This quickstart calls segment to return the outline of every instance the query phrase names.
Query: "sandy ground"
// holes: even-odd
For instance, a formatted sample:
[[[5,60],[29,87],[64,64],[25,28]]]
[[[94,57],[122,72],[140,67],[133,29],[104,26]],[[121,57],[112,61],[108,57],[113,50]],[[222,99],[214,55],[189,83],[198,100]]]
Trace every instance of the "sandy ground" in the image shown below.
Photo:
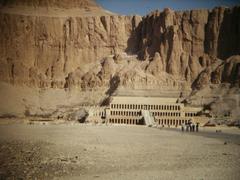
[[[20,123],[0,124],[0,179],[88,179],[96,179],[100,180],[113,179],[131,180],[134,179],[146,180],[151,179],[196,179],[200,180],[205,179],[239,179],[240,175],[240,134],[238,129],[233,130],[229,129],[221,133],[216,133],[215,130],[200,129],[200,133],[183,133],[179,130],[170,130],[153,128],[149,128],[142,126],[108,126],[71,124],[49,125],[31,125]]]

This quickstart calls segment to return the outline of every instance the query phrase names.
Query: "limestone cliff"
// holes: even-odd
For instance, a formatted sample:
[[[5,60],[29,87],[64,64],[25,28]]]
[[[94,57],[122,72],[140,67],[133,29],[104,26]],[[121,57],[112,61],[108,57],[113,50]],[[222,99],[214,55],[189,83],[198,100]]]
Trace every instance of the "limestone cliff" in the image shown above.
[[[133,29],[138,25],[134,17],[118,16],[119,15],[112,16],[108,14],[92,16],[80,16],[68,17],[67,15],[62,17],[46,16],[44,14],[31,16],[11,13],[4,11],[0,15],[0,55],[1,69],[0,80],[16,84],[23,84],[35,87],[52,87],[63,88],[65,84],[65,79],[73,72],[78,69],[84,69],[87,64],[99,61],[104,57],[119,51],[124,51],[127,46],[129,37]],[[24,3],[29,1],[23,1]]]
[[[109,96],[119,87],[130,89],[151,89],[156,90],[172,88],[179,91],[200,89],[207,85],[212,84],[230,83],[231,85],[239,87],[239,56],[233,56],[240,54],[240,7],[228,8],[219,7],[212,10],[174,11],[170,9],[166,9],[161,12],[155,11],[143,17],[139,16],[123,16],[112,13],[103,9],[92,0],[17,0],[9,1],[1,0],[0,5],[0,81],[17,86],[26,86],[30,88],[51,89],[72,89],[77,88],[79,92],[83,92],[87,94],[85,99],[83,98],[80,103],[90,97],[88,93],[95,93],[99,90],[98,98],[91,97],[94,103],[99,103],[104,99],[103,94]],[[42,111],[44,103],[37,107]]]
[[[184,80],[190,84],[196,80],[201,72],[213,64],[216,58],[224,60],[232,55],[240,54],[240,8],[236,7],[232,9],[224,8],[216,8],[212,10],[196,10],[180,12],[175,12],[167,8],[162,12],[154,12],[144,17],[136,16],[128,16],[112,15],[106,12],[93,1],[88,1],[84,0],[80,1],[74,0],[69,1],[61,0],[55,1],[43,0],[45,1],[34,0],[28,1],[22,0],[20,1],[3,1],[1,4],[3,7],[0,13],[0,64],[0,80],[14,84],[23,84],[33,87],[46,87],[61,88],[68,87],[70,79],[73,79],[73,73],[78,82],[73,84],[80,86],[85,86],[80,81],[84,80],[87,75],[92,73],[87,70],[90,63],[98,62],[107,56],[123,52],[131,54],[137,54],[140,60],[150,60],[149,65],[143,70],[147,73],[153,74],[156,77],[163,72],[173,75],[177,79]],[[81,10],[87,8],[91,15],[85,16],[87,13],[77,14],[65,14],[73,7]],[[50,11],[55,8],[62,8],[63,12],[61,16],[57,13]],[[27,12],[31,12],[32,8],[38,9],[37,13],[27,14]],[[23,14],[22,7],[29,7],[28,11]],[[42,7],[50,8],[45,15]],[[100,77],[102,80],[107,77]],[[77,76],[75,71],[79,72]]]
[[[1,0],[0,3],[2,6],[6,7],[21,6],[40,7],[52,7],[57,8],[55,7],[62,8],[99,8],[99,6],[95,1],[91,0],[9,0]]]
[[[160,52],[160,59],[163,61],[161,65],[164,71],[176,76],[182,76],[187,80],[194,81],[198,76],[201,71],[215,62],[214,58],[219,58],[223,60],[233,55],[240,54],[240,7],[236,7],[231,9],[219,7],[212,10],[196,10],[180,12],[175,12],[169,9],[165,9],[162,13],[157,11],[150,14],[143,18],[142,22],[140,24],[140,38],[139,55],[141,59],[145,59],[149,57],[154,57],[156,52]]]

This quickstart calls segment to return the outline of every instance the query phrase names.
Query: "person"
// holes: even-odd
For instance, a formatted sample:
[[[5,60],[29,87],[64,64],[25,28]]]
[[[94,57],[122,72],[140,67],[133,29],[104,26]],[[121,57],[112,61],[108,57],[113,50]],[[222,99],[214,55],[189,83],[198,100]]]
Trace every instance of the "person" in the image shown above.
[[[195,129],[195,124],[192,124],[192,130],[194,133]]]
[[[192,123],[190,118],[188,121],[188,124],[190,132],[192,132]]]
[[[199,127],[199,123],[197,123],[196,126],[196,132],[198,132]]]
[[[189,124],[186,124],[186,131],[189,131]]]
[[[181,129],[184,133],[184,124],[182,122],[181,127]]]

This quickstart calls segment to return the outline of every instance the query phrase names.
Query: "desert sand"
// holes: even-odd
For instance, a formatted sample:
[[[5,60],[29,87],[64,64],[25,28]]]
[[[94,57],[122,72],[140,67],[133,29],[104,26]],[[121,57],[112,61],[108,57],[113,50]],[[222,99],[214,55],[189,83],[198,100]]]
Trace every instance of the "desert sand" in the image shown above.
[[[199,133],[181,132],[180,129],[166,129],[150,128],[142,126],[124,126],[73,124],[48,124],[44,125],[36,124],[31,125],[27,124],[14,122],[0,125],[0,179],[89,179],[97,179],[101,180],[112,179],[121,179],[125,180],[140,179],[203,179],[239,179],[240,175],[240,129],[223,128],[221,133],[216,133],[215,129],[201,128]]]

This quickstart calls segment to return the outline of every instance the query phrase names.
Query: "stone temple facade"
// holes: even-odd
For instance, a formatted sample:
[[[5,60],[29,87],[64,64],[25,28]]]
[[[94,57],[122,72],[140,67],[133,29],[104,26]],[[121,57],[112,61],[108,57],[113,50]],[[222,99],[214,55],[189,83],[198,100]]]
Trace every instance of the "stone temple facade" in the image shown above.
[[[156,125],[169,126],[177,126],[190,121],[194,123],[198,123],[202,124],[206,123],[209,119],[205,116],[200,116],[200,112],[202,111],[202,107],[187,107],[182,103],[178,102],[178,98],[170,97],[151,97],[117,96],[113,96],[109,107],[99,107],[91,110],[94,112],[88,113],[94,115],[89,117],[89,120],[93,120],[96,122],[104,121],[111,124],[125,124],[142,125],[146,124],[146,118],[147,120],[146,114],[151,117]],[[94,113],[96,111],[98,113]]]

